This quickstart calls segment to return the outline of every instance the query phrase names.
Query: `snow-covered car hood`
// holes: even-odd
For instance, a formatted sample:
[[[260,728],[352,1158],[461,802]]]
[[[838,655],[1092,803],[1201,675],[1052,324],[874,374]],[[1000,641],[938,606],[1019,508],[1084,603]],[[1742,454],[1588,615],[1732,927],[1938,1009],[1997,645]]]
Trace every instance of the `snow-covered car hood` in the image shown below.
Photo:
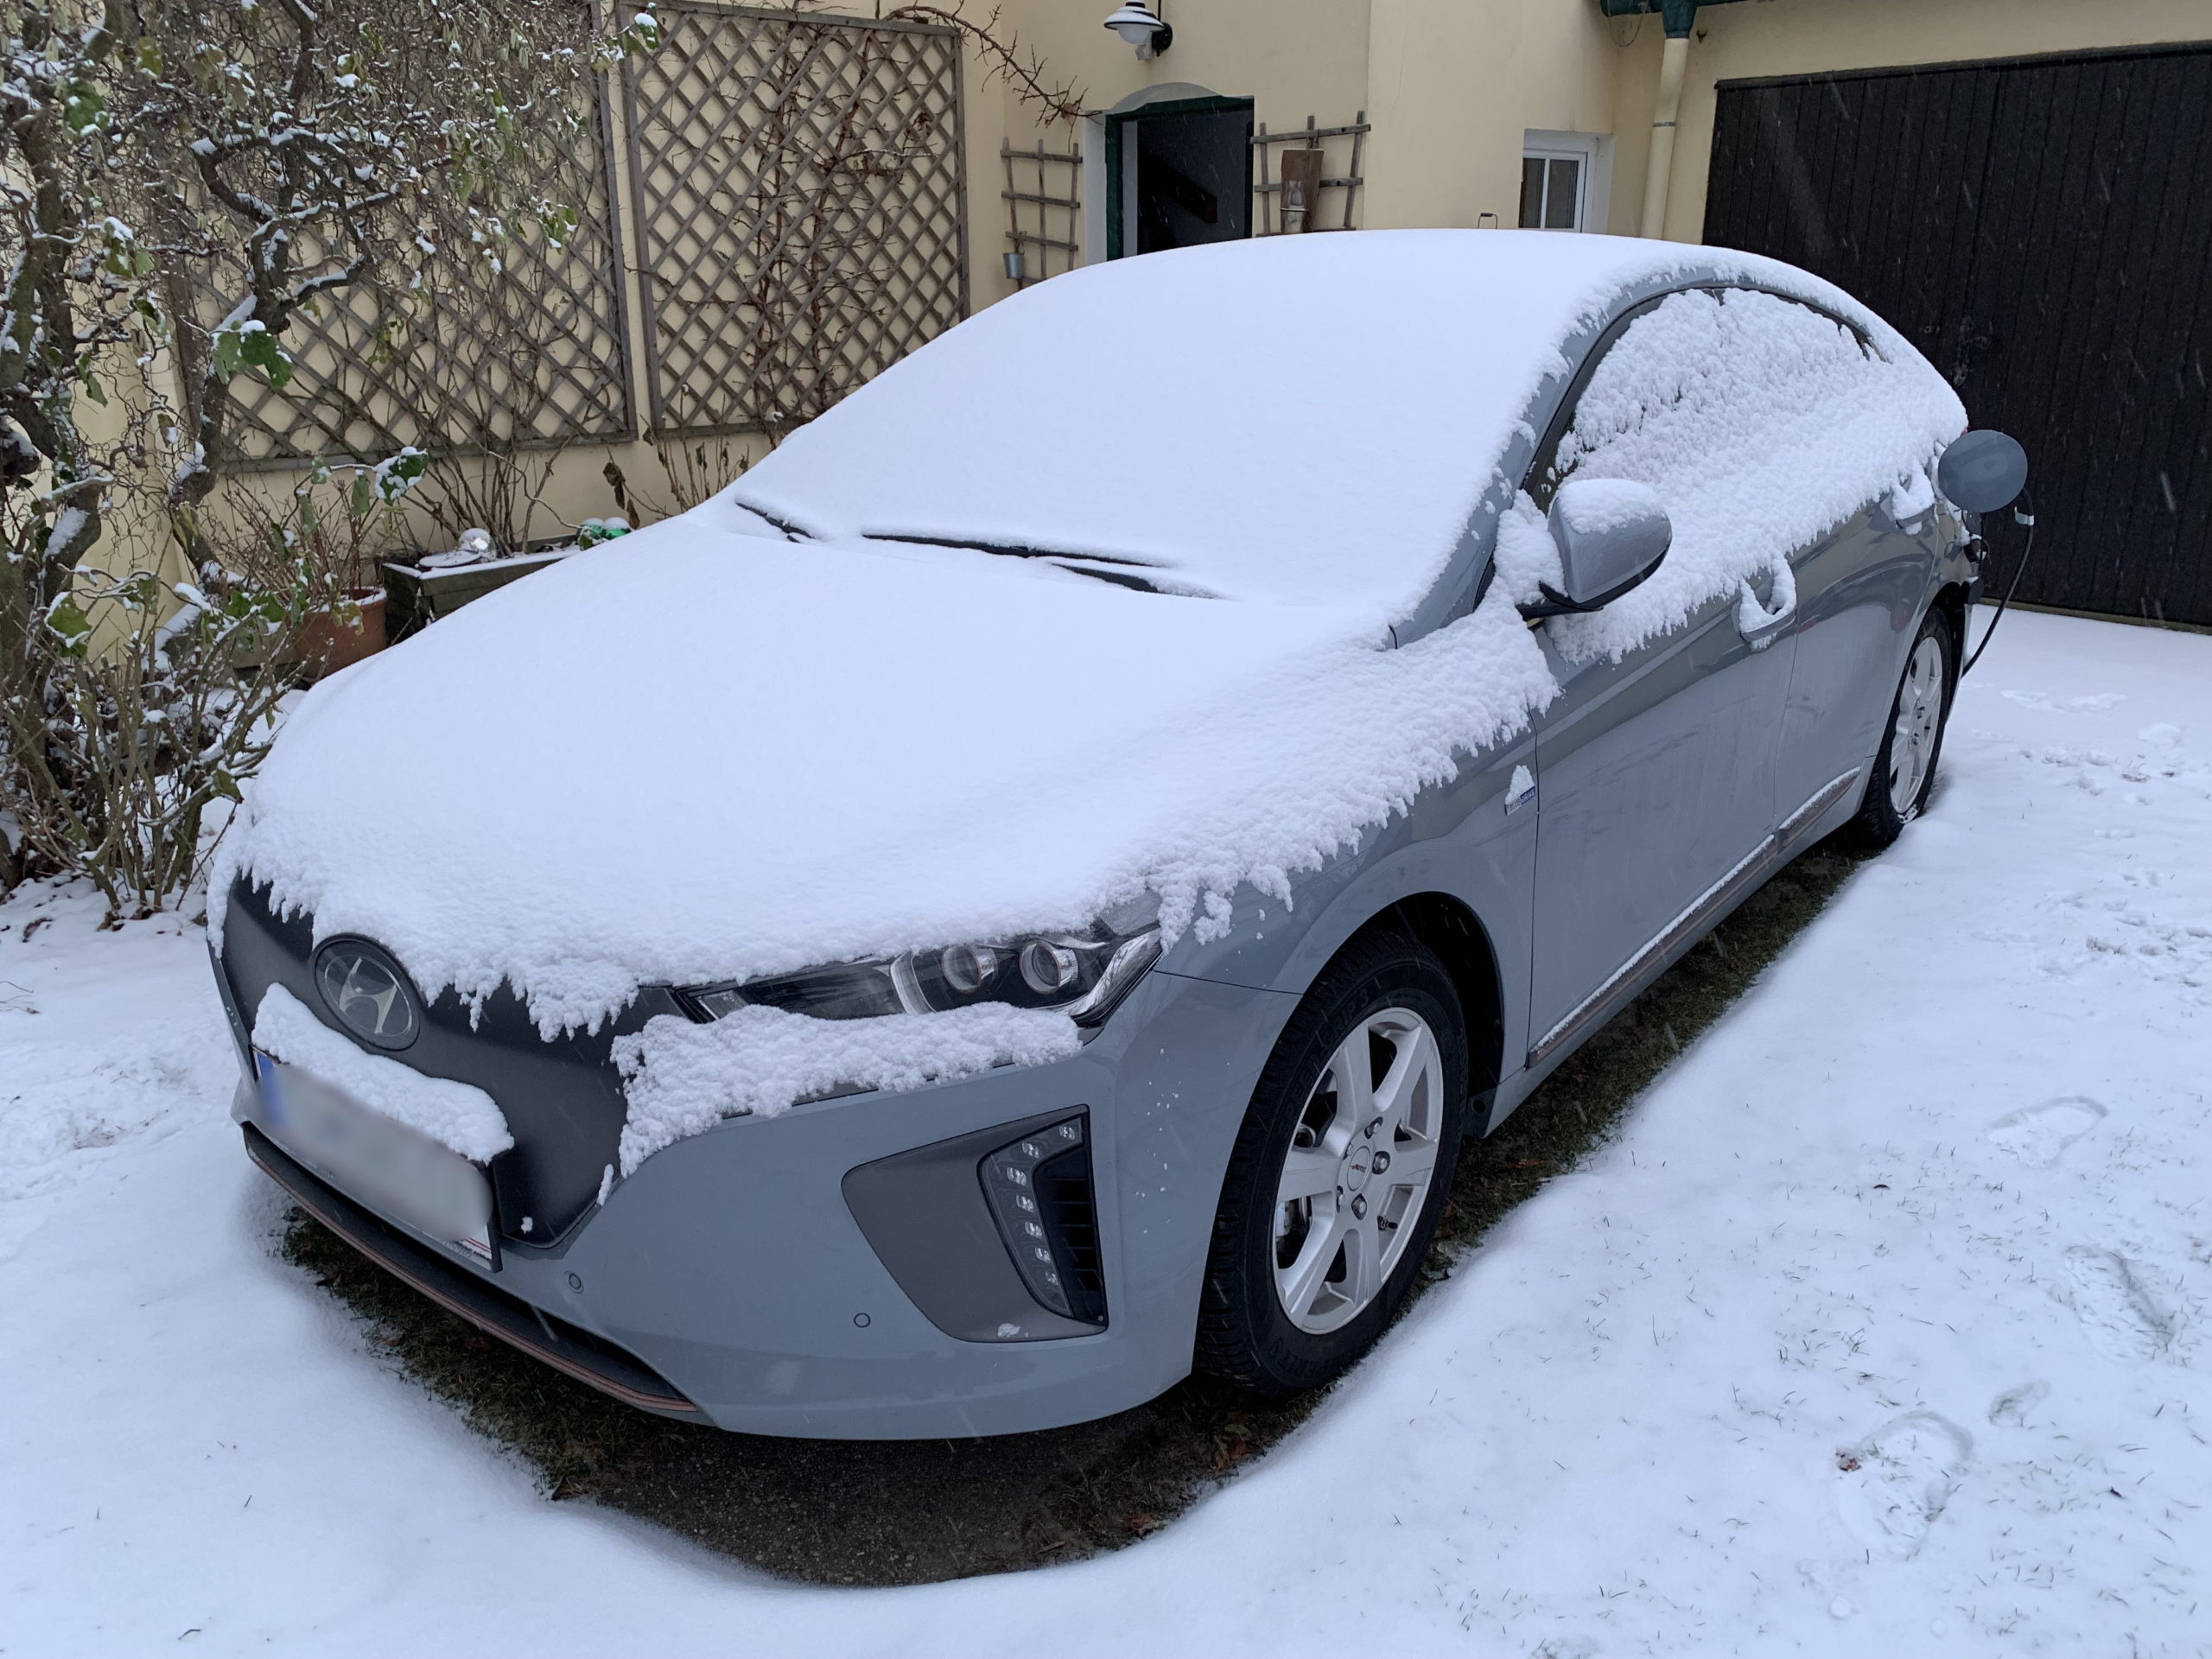
[[[234,872],[273,885],[275,903],[312,912],[318,937],[359,932],[394,950],[424,989],[482,996],[511,982],[547,1029],[596,1024],[645,983],[737,979],[863,955],[1077,925],[1147,887],[1161,895],[1171,934],[1204,914],[1205,897],[1255,876],[1277,888],[1449,772],[1452,750],[1518,722],[1549,684],[1540,655],[1509,604],[1397,652],[1369,621],[1342,611],[1146,594],[1025,561],[936,548],[787,542],[713,527],[711,508],[561,562],[319,686],[302,704],[257,781],[214,884],[218,901]]]

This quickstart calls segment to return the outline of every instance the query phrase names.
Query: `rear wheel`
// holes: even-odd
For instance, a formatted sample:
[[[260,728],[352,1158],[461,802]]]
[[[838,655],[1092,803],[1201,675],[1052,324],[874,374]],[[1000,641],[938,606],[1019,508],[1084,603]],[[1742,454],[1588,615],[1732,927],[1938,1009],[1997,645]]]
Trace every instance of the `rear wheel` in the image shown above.
[[[1343,1373],[1389,1325],[1419,1271],[1455,1167],[1467,1096],[1465,1025],[1448,974],[1433,953],[1408,938],[1383,935],[1356,944],[1316,982],[1286,1028],[1256,1089],[1226,1176],[1211,1253],[1197,1353],[1199,1368],[1259,1392],[1279,1395],[1313,1389]]]
[[[1908,659],[1861,807],[1851,827],[1856,839],[1872,848],[1885,848],[1896,841],[1905,824],[1919,815],[1932,787],[1955,680],[1953,635],[1947,617],[1932,608],[1922,625]]]

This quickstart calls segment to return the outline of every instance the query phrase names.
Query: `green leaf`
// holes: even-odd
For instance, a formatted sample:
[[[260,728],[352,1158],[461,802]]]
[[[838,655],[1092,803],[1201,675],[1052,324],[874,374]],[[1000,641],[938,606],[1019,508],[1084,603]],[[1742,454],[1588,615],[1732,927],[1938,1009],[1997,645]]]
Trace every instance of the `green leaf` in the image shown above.
[[[429,457],[423,452],[410,447],[380,464],[376,470],[378,493],[387,505],[397,502],[425,474]]]
[[[67,84],[62,121],[71,130],[81,135],[103,124],[105,114],[104,104],[96,87],[81,79]]]
[[[48,629],[60,639],[64,654],[73,657],[83,657],[92,625],[73,595],[66,594],[56,599],[47,613],[46,620]]]
[[[292,365],[289,357],[266,328],[240,333],[239,356],[242,363],[262,370],[269,385],[281,390],[291,378]]]

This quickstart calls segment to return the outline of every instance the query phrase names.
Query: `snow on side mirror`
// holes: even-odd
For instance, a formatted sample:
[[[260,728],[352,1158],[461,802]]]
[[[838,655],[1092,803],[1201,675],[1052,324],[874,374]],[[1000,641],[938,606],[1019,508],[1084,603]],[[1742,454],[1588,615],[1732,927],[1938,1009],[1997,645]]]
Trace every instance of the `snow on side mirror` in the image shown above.
[[[2028,462],[2024,448],[2011,436],[1991,429],[1968,431],[1945,449],[1936,466],[1936,483],[1945,498],[1962,511],[1985,514],[2002,509],[2019,497],[2027,480]]]
[[[1540,584],[1545,604],[1522,609],[1526,616],[1592,612],[1601,608],[1646,581],[1660,566],[1671,543],[1671,521],[1657,493],[1648,486],[1623,480],[1571,480],[1560,486],[1550,506],[1547,522],[1561,561],[1562,588]]]

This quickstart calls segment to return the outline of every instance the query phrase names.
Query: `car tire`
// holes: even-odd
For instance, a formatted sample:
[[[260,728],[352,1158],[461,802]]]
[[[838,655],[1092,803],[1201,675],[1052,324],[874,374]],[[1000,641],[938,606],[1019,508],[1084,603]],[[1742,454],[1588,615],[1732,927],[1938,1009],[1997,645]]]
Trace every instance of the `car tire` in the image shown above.
[[[1259,1394],[1281,1397],[1321,1386],[1344,1373],[1389,1325],[1419,1272],[1451,1184],[1468,1107],[1465,1022],[1449,974],[1432,951],[1395,932],[1357,940],[1313,983],[1284,1030],[1260,1078],[1230,1162],[1213,1233],[1196,1347],[1196,1369]],[[1365,1067],[1366,1096],[1360,1096],[1357,1068]]]
[[[1877,851],[1890,846],[1925,805],[1933,785],[1944,730],[1955,685],[1955,639],[1948,616],[1932,607],[1920,626],[1902,675],[1859,810],[1849,827],[1851,840]]]

